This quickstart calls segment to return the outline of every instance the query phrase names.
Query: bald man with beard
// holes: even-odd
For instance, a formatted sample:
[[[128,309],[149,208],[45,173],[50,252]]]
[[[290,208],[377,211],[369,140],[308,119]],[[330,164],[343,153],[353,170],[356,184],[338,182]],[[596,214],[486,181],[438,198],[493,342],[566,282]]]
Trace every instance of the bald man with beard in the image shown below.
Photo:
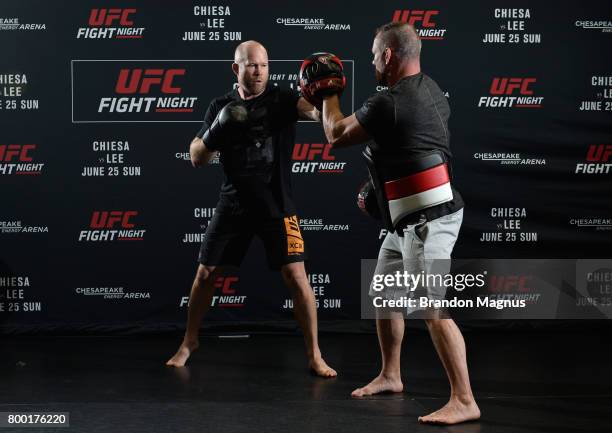
[[[404,166],[404,170],[416,161],[422,166],[425,156],[444,155],[445,164],[451,163],[449,123],[450,107],[442,91],[434,80],[420,70],[421,41],[414,27],[406,23],[392,22],[377,28],[372,46],[373,64],[378,84],[389,87],[371,96],[357,112],[345,117],[341,111],[338,94],[325,95],[323,103],[323,124],[327,139],[335,149],[367,143],[367,153],[376,166],[371,172],[385,188],[400,181],[404,191],[419,191],[420,185],[410,184],[411,175],[388,182],[393,177],[383,178],[375,173],[379,168]],[[464,204],[460,194],[451,184],[447,173],[446,186],[452,193],[432,199],[421,193],[415,194],[420,202],[430,201],[426,206],[406,211],[388,233],[380,249],[375,274],[390,275],[399,270],[415,275],[432,272],[430,263],[434,260],[449,263],[462,221]],[[421,423],[449,425],[479,419],[481,415],[470,385],[465,342],[460,329],[450,317],[442,315],[437,311],[427,311],[423,317],[450,383],[450,398],[446,405],[430,414],[418,418]],[[377,312],[376,324],[382,358],[381,373],[368,384],[353,391],[352,397],[362,397],[387,392],[402,392],[404,388],[401,378],[400,358],[404,329],[404,317],[416,312],[408,311]],[[427,287],[427,298],[432,299],[443,299],[446,294],[435,287]],[[381,196],[379,202],[387,203],[388,198]],[[369,296],[379,296],[373,290]]]
[[[189,146],[193,167],[203,167],[219,153],[225,176],[214,215],[206,231],[199,253],[199,264],[191,290],[186,331],[177,353],[166,364],[181,368],[199,345],[198,338],[200,324],[211,303],[214,291],[214,281],[226,266],[240,266],[254,236],[258,236],[264,243],[268,264],[271,269],[280,271],[284,283],[291,291],[295,315],[304,335],[309,368],[320,377],[334,377],[338,374],[322,358],[318,342],[316,301],[304,267],[306,255],[292,194],[290,179],[291,150],[295,142],[295,125],[298,118],[320,121],[320,112],[293,90],[279,88],[268,83],[268,56],[265,47],[254,40],[241,43],[236,49],[232,70],[238,81],[237,88],[213,100],[208,107],[202,127]]]

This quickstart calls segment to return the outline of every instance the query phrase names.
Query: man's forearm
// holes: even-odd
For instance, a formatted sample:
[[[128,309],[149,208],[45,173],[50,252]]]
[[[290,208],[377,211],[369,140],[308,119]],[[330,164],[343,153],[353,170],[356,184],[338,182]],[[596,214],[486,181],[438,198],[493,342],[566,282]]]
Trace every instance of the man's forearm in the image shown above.
[[[313,107],[313,109],[310,113],[310,119],[319,122],[323,121],[322,120],[322,112],[320,111],[315,107]]]
[[[337,95],[333,95],[333,96],[325,98],[323,105],[323,125],[326,137],[329,142],[333,144],[342,134],[343,132],[340,127],[340,121],[345,118],[340,109],[339,99]]]
[[[190,155],[192,164],[194,167],[198,167],[208,163],[214,157],[215,153],[214,151],[210,151],[206,148],[204,143],[202,139],[196,136],[192,141],[190,145]]]
[[[312,106],[312,109],[302,112],[302,116],[300,117],[310,120],[318,122],[322,122],[322,113],[316,107]]]
[[[316,121],[321,123],[321,113],[316,107],[307,102],[304,97],[300,97],[297,104],[297,107],[300,119]]]

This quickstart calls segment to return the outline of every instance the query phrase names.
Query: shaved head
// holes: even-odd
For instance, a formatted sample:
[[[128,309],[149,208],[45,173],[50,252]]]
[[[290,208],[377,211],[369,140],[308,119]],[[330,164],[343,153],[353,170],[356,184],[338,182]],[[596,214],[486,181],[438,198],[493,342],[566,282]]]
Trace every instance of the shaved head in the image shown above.
[[[376,38],[379,38],[383,49],[388,47],[393,49],[398,58],[410,60],[419,58],[421,49],[421,41],[414,27],[406,23],[394,22],[383,25],[376,30]]]
[[[263,56],[267,59],[267,52],[265,48],[262,44],[258,42],[253,40],[249,40],[241,43],[236,47],[234,55],[234,63],[238,64],[246,62],[251,58]]]
[[[372,63],[375,67],[376,79],[379,84],[387,86],[392,85],[402,77],[420,72],[420,61],[421,43],[420,38],[414,27],[406,23],[394,22],[383,25],[376,29],[375,36],[372,47],[373,60]]]
[[[244,99],[255,97],[263,93],[267,85],[268,79],[268,56],[265,47],[257,41],[250,40],[241,43],[236,47],[234,55],[234,61],[232,68],[237,78],[239,87],[239,91]]]

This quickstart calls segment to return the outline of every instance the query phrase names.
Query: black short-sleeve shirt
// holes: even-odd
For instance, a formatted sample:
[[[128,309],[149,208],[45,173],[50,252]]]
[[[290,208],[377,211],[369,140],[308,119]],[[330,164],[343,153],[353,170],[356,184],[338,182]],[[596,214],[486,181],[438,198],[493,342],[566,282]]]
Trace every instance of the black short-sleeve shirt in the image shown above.
[[[355,114],[358,121],[374,141],[370,146],[376,151],[389,155],[400,152],[404,155],[412,154],[416,157],[434,150],[443,151],[450,169],[452,155],[450,149],[450,134],[448,128],[448,120],[450,116],[450,107],[444,94],[435,81],[422,72],[401,79],[393,86],[370,97]],[[461,195],[451,184],[453,195],[452,201],[419,211],[417,215],[409,215],[404,222],[408,223],[423,214],[430,220],[452,213],[465,206]]]
[[[258,120],[248,137],[230,137],[217,149],[212,149],[205,143],[210,150],[219,150],[225,177],[221,190],[218,211],[232,213],[246,212],[258,217],[281,217],[296,214],[290,179],[291,151],[295,142],[295,124],[298,119],[297,102],[300,95],[295,91],[268,85],[265,91],[257,97],[249,100],[242,100],[237,89],[211,101],[205,115],[202,127],[197,135],[202,137],[207,128],[213,123],[219,111],[232,100],[242,101],[250,112],[252,117]]]

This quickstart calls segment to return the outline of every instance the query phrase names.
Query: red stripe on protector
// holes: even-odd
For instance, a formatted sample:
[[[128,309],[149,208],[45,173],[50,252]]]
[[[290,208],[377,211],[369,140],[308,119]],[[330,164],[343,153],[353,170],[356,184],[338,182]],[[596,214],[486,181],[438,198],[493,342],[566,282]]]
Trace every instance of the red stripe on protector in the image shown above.
[[[422,192],[442,185],[450,181],[447,168],[447,164],[445,163],[439,165],[411,175],[393,181],[385,182],[385,190],[388,200],[393,200]]]

